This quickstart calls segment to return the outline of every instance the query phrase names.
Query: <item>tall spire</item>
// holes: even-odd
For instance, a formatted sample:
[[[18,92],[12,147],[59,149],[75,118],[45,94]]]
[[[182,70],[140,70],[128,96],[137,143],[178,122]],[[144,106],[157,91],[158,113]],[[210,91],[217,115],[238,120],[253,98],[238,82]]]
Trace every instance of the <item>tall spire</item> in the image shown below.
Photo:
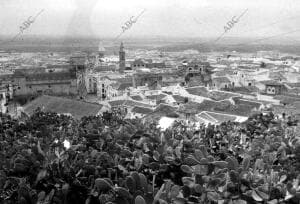
[[[123,42],[121,42],[119,53],[119,72],[122,73],[124,72],[125,68],[125,54]]]
[[[124,51],[124,47],[123,42],[121,42],[120,47],[120,51]]]

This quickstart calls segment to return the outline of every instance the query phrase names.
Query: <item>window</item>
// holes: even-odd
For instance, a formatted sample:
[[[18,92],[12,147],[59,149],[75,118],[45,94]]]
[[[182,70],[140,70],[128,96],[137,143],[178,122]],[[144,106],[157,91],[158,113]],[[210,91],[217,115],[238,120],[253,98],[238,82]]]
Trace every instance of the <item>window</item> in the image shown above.
[[[253,83],[248,83],[248,86],[251,86],[252,84]]]
[[[48,88],[51,88],[51,85],[48,85]]]
[[[32,87],[33,86],[29,86],[30,90]]]
[[[235,85],[235,83],[233,81],[232,84],[233,88]]]

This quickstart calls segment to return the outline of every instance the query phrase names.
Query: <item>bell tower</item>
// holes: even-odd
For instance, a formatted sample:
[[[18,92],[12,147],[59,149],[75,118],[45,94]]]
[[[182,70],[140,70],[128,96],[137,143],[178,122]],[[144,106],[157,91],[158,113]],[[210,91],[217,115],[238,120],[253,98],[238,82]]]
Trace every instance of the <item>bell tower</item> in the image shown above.
[[[119,72],[122,73],[124,72],[125,68],[125,53],[124,49],[123,42],[121,42],[119,53]]]

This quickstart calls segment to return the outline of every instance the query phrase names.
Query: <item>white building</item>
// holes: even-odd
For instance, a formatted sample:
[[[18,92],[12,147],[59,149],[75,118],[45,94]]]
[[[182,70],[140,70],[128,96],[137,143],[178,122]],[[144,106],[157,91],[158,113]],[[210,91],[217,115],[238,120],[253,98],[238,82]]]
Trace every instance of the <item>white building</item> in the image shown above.
[[[7,99],[8,101],[7,96],[7,92],[5,88],[3,89],[2,90],[0,86],[0,113],[7,113]]]

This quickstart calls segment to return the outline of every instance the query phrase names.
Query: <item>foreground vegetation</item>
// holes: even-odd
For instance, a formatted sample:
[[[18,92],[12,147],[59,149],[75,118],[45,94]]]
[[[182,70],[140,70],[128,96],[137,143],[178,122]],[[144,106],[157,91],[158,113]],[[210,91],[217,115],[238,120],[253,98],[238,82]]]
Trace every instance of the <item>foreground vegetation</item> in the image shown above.
[[[100,117],[87,117],[77,121],[68,116],[37,111],[33,116],[23,121],[10,118],[2,115],[0,123],[0,203],[46,203],[69,204],[84,203],[88,204],[97,203],[139,204],[154,203],[270,203],[299,203],[300,199],[299,173],[300,167],[300,142],[297,130],[297,123],[290,118],[276,119],[272,113],[252,115],[245,123],[227,122],[217,126],[210,125],[197,127],[190,123],[178,122],[165,131],[161,131],[154,122],[143,124],[138,120],[126,120],[118,112],[106,113]]]

